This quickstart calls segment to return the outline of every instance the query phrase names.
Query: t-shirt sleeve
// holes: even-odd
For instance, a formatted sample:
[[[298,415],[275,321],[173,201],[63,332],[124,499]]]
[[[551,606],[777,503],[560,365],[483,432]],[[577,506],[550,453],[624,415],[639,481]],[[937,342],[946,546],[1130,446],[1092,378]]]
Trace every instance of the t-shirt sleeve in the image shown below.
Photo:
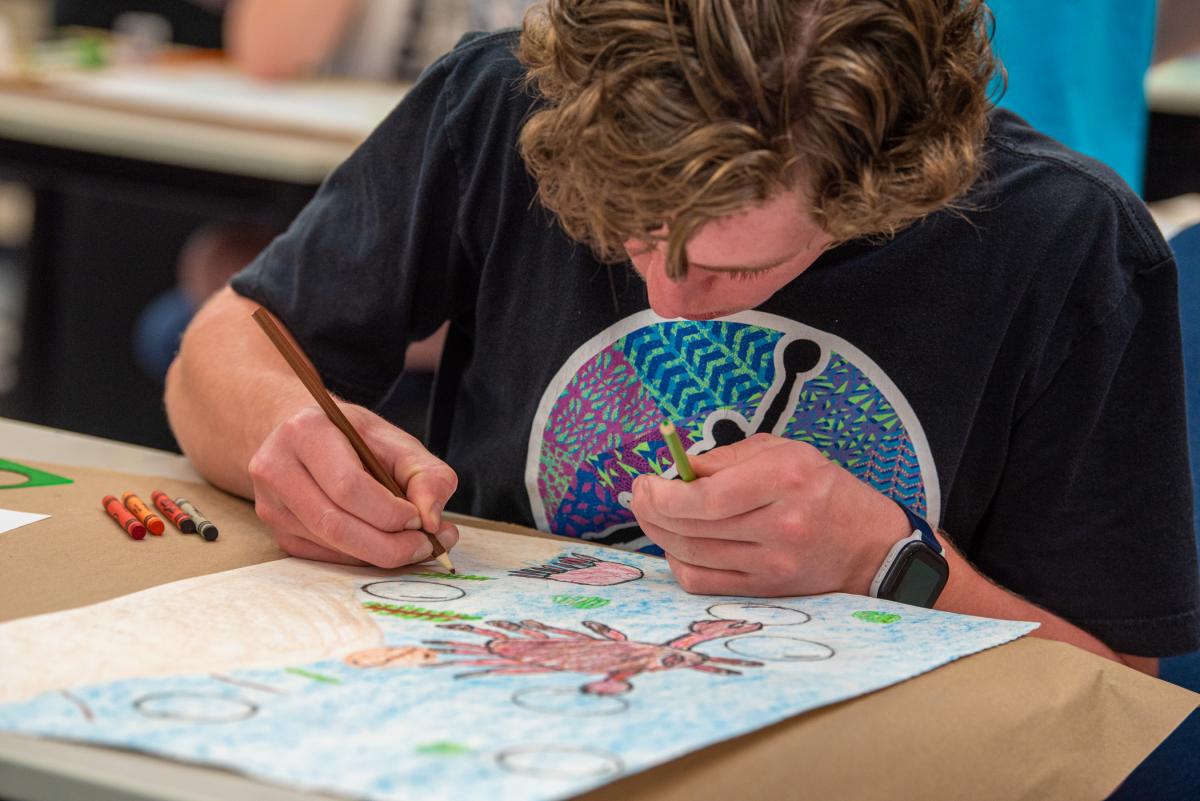
[[[1170,259],[1134,274],[1115,306],[1089,329],[1080,331],[1062,360],[1055,359],[1052,374],[1014,427],[1003,480],[972,558],[985,575],[1097,636],[1117,652],[1148,656],[1167,656],[1200,648],[1200,601],[1185,418],[1175,264]]]
[[[291,330],[330,388],[354,402],[373,405],[388,393],[403,370],[406,344],[432,334],[442,322],[463,312],[473,301],[475,274],[461,239],[461,200],[451,139],[444,127],[452,95],[446,88],[449,68],[446,61],[432,67],[367,141],[331,174],[286,232],[231,281],[234,291],[272,310]]]

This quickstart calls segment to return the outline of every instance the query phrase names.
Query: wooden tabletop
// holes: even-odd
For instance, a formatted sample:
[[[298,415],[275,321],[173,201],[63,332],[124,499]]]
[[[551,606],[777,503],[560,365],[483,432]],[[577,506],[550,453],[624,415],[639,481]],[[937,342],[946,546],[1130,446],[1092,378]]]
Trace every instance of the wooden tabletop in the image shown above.
[[[208,66],[202,74],[147,72],[142,86],[134,73],[59,76],[52,80],[0,82],[0,137],[29,143],[223,173],[304,184],[316,184],[347,157],[407,91],[404,85],[351,81],[328,81],[272,85],[257,83]]]

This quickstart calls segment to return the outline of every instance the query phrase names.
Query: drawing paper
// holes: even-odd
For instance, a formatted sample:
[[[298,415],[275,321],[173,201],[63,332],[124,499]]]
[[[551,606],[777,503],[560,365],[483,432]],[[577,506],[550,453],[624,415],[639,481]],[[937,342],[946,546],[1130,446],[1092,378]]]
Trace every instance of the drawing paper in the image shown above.
[[[4,509],[0,509],[0,534],[47,518],[49,515],[15,511]]]
[[[1024,635],[1037,624],[959,616],[846,594],[776,599],[691,596],[678,588],[662,559],[579,544],[572,545],[463,527],[454,577],[427,565],[398,571],[351,568],[288,559],[168,585],[89,607],[0,625],[0,652],[17,656],[0,676],[0,687],[17,687],[0,708],[0,730],[86,741],[238,770],[267,781],[369,799],[559,799],[805,711],[867,693]]]

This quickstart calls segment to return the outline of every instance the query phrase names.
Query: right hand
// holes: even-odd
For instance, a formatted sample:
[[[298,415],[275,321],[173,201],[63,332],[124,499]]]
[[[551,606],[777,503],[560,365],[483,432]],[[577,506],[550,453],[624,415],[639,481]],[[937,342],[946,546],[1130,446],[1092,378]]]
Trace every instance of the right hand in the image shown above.
[[[407,501],[394,496],[367,471],[347,439],[316,405],[301,410],[277,426],[265,439],[248,464],[258,516],[271,528],[280,547],[295,557],[351,564],[368,564],[388,568],[421,562],[431,558],[432,547],[422,530],[431,531],[448,551],[458,540],[457,527],[442,520],[442,510],[458,485],[455,471],[427,451],[417,439],[364,408],[339,403],[347,417],[406,494]]]

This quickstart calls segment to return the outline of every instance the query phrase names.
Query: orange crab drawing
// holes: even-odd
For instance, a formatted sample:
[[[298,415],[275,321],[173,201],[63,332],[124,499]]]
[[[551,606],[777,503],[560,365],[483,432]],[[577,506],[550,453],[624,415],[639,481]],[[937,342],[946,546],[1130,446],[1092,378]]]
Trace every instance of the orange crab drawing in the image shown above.
[[[581,692],[596,695],[617,695],[630,692],[634,687],[628,680],[638,674],[683,668],[724,675],[741,675],[738,671],[719,666],[760,667],[760,662],[711,656],[692,650],[700,643],[759,631],[763,624],[733,620],[705,620],[692,623],[688,632],[663,644],[631,641],[621,632],[597,621],[583,621],[582,625],[595,634],[548,626],[536,620],[510,621],[494,620],[487,623],[500,631],[461,623],[443,624],[438,627],[475,634],[488,638],[483,644],[437,640],[424,643],[436,652],[471,656],[475,658],[435,664],[426,667],[460,666],[481,667],[486,669],[459,674],[456,678],[486,675],[532,674],[558,671],[588,674],[603,673],[605,678],[581,686]]]

